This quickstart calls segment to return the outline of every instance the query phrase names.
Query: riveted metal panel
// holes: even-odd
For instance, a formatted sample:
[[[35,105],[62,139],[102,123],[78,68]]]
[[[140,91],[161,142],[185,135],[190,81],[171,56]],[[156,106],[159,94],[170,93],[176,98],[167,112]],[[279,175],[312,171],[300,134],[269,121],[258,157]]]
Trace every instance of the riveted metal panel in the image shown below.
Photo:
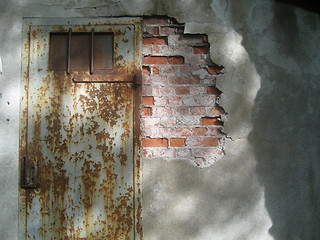
[[[27,182],[23,173],[27,172],[27,176],[35,176],[36,184],[31,183],[31,187],[21,184],[20,209],[20,239],[141,239],[141,216],[140,185],[139,136],[138,116],[136,116],[140,89],[135,86],[134,81],[139,75],[140,63],[139,54],[141,29],[139,23],[130,21],[126,24],[107,24],[95,19],[79,26],[76,20],[68,21],[68,25],[53,25],[54,21],[47,25],[26,26],[23,59],[23,77],[20,152],[21,160],[21,182]],[[93,23],[97,23],[94,27],[96,32],[112,32],[114,36],[114,68],[105,76],[90,74],[88,70],[79,72],[74,71],[69,75],[64,71],[49,71],[50,32],[67,32],[71,27],[73,32],[91,32]],[[37,167],[36,172],[30,173],[34,168],[24,169],[28,165]],[[80,78],[84,81],[75,81]]]

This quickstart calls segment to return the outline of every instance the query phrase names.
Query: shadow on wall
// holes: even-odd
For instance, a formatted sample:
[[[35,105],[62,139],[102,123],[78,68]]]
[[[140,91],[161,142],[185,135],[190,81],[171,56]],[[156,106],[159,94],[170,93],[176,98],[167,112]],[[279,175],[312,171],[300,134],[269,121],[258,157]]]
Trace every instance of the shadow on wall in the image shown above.
[[[253,113],[253,121],[254,127],[249,136],[249,140],[253,147],[256,156],[258,180],[265,187],[265,204],[273,224],[269,231],[275,240],[303,240],[301,239],[312,240],[320,239],[320,197],[320,152],[319,145],[320,141],[319,120],[320,116],[318,108],[320,104],[319,93],[320,86],[319,79],[319,57],[314,54],[319,38],[319,20],[317,15],[311,16],[305,12],[285,4],[273,3],[272,9],[274,16],[270,27],[262,35],[260,40],[253,33],[243,34],[243,44],[252,59],[261,78],[261,88],[256,98]],[[258,39],[260,43],[258,47],[256,44]]]

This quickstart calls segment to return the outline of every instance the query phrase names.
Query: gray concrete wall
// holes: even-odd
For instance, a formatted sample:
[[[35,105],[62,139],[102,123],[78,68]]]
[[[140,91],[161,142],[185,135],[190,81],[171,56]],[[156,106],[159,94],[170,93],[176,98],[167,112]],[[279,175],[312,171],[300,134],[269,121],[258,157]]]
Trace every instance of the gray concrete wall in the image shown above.
[[[223,92],[220,103],[228,113],[225,123],[225,131],[229,137],[225,149],[225,157],[209,168],[200,169],[180,161],[151,160],[143,162],[143,218],[145,239],[152,240],[174,239],[178,240],[205,239],[209,240],[252,239],[257,240],[320,239],[320,183],[319,122],[320,56],[319,52],[320,32],[320,21],[318,15],[270,0],[263,1],[257,0],[212,0],[194,1],[188,0],[166,1],[137,0],[131,1],[120,0],[92,1],[60,0],[1,0],[0,5],[0,52],[4,70],[0,77],[0,165],[0,237],[7,240],[17,239],[18,226],[18,158],[20,66],[22,17],[86,17],[130,15],[137,16],[154,14],[171,16],[186,24],[186,31],[192,33],[208,33],[211,47],[211,57],[214,62],[225,67],[225,74],[218,78],[218,85]]]

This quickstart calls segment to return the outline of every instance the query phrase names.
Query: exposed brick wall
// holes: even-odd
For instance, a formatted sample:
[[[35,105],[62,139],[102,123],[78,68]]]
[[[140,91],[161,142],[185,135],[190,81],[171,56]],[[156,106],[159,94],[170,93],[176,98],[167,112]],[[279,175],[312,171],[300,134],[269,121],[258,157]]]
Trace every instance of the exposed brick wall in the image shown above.
[[[201,167],[209,166],[223,155],[223,147],[225,136],[222,132],[223,123],[220,116],[225,114],[223,110],[218,104],[219,96],[221,92],[215,85],[216,75],[221,73],[222,68],[212,63],[209,54],[210,47],[206,35],[200,35],[184,34],[184,24],[180,24],[173,19],[165,18],[144,18],[143,53],[142,107],[141,111],[142,119],[142,136],[143,158],[150,158],[183,159],[191,162],[195,165]]]

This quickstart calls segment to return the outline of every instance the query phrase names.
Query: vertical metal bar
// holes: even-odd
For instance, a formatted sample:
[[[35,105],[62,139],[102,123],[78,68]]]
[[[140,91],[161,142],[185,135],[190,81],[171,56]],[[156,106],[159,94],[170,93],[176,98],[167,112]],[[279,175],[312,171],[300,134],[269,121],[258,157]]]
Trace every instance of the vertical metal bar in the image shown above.
[[[91,47],[90,62],[90,74],[93,74],[93,63],[94,65],[93,61],[94,45],[94,28],[92,28],[91,35]]]
[[[67,74],[70,74],[70,68],[71,52],[71,33],[72,31],[70,27],[68,37],[68,47],[67,62]]]

